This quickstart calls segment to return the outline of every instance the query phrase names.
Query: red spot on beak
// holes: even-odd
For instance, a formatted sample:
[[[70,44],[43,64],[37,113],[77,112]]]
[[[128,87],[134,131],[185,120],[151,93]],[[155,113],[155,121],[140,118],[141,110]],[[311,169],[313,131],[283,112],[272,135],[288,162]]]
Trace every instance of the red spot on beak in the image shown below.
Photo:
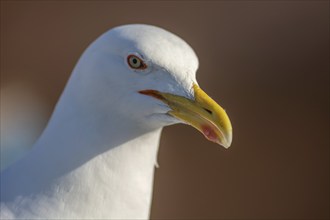
[[[207,125],[203,125],[202,127],[202,131],[205,137],[209,140],[213,142],[217,142],[217,135],[212,127],[211,127]]]

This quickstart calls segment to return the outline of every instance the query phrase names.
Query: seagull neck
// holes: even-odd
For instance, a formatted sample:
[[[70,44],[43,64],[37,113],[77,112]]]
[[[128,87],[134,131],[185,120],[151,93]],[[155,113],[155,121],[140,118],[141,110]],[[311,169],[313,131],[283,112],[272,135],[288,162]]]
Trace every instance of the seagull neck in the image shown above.
[[[30,174],[21,176],[19,180],[14,180],[17,189],[5,193],[8,200],[13,200],[17,195],[34,196],[29,205],[32,211],[35,204],[52,202],[52,210],[47,210],[48,213],[39,213],[40,215],[63,216],[68,213],[68,217],[90,216],[92,218],[98,217],[117,218],[148,218],[150,209],[152,191],[154,168],[156,161],[161,128],[152,130],[142,128],[126,121],[119,116],[108,119],[103,119],[87,112],[75,111],[64,105],[60,101],[47,127],[31,153],[24,159],[10,170],[8,177],[3,180],[10,182],[10,173],[24,172]]]

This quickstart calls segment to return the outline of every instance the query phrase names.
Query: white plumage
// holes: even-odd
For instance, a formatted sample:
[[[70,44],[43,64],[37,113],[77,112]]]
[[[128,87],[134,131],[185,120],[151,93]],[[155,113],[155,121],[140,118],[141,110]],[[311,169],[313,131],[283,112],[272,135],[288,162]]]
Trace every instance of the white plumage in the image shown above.
[[[229,120],[220,106],[216,106],[213,101],[198,89],[195,74],[198,67],[198,59],[190,46],[177,36],[157,27],[146,25],[125,25],[113,29],[105,33],[89,46],[78,62],[64,91],[45,130],[28,155],[1,173],[1,218],[94,219],[145,219],[149,217],[151,201],[154,169],[162,127],[183,121],[197,128],[210,140],[228,147],[231,142],[231,128]],[[133,68],[126,57],[134,55],[144,63],[146,68]],[[203,99],[197,98],[197,93],[202,95]],[[198,104],[198,109],[193,107]]]

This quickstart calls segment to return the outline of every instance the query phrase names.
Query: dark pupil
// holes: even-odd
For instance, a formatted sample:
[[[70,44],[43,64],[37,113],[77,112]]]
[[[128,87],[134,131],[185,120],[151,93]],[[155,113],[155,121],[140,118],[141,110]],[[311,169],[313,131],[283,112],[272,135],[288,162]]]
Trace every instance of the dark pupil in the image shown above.
[[[137,62],[138,62],[136,58],[135,58],[131,61],[135,64],[137,64]]]

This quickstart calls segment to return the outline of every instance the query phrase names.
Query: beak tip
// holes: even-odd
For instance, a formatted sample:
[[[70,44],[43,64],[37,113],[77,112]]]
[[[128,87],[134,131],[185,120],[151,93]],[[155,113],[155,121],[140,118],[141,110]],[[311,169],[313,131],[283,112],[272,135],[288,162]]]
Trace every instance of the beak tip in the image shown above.
[[[232,135],[230,132],[230,136],[229,134],[225,139],[224,137],[224,140],[218,142],[218,144],[219,144],[225,148],[227,149],[231,146],[232,142]]]
[[[226,149],[227,149],[232,145],[230,144],[222,144],[222,146]]]
[[[230,144],[218,143],[220,145],[226,149],[228,149],[230,146]]]

